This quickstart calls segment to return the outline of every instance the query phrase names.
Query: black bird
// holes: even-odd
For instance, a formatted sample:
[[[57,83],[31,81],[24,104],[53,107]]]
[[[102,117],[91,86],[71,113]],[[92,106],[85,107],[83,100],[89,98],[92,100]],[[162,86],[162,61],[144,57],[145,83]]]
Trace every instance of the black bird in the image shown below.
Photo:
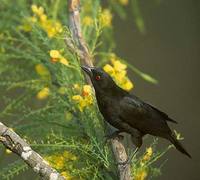
[[[191,158],[190,154],[186,151],[182,145],[176,138],[175,134],[172,132],[167,123],[168,121],[170,122],[177,123],[166,114],[155,107],[149,104],[144,102],[140,99],[134,95],[122,89],[118,86],[116,84],[110,76],[100,68],[82,66],[82,68],[89,76],[94,87],[97,101],[99,109],[106,121],[111,125],[117,129],[110,137],[116,137],[120,132],[125,132],[131,135],[133,142],[137,148],[140,148],[142,144],[142,139],[144,135],[148,134],[164,138],[168,140],[181,152]]]

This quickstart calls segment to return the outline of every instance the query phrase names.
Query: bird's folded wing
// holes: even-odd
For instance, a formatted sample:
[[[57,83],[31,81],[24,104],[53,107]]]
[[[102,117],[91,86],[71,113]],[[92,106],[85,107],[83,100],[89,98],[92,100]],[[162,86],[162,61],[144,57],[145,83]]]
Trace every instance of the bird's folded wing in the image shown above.
[[[120,102],[120,115],[122,118],[127,120],[132,119],[134,118],[139,120],[140,119],[148,118],[151,115],[147,108],[146,108],[144,104],[141,100],[134,98],[126,96],[126,97],[123,98]]]
[[[143,102],[138,98],[137,97],[131,98],[133,97],[124,97],[120,102],[120,110],[119,115],[122,120],[133,127],[141,131],[146,133],[150,133],[151,129],[158,129],[158,128],[163,126],[163,120],[161,119],[154,118],[155,114],[154,113],[154,109],[153,112],[151,108],[150,108]]]

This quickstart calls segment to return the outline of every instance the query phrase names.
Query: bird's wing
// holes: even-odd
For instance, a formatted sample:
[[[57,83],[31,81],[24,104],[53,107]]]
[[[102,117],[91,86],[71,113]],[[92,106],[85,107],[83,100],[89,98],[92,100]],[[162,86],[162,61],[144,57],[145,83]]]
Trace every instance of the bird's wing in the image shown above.
[[[160,117],[160,114],[158,113],[152,108],[135,96],[125,96],[120,102],[120,110],[119,115],[121,119],[133,127],[145,133],[153,134],[153,135],[158,133],[160,134],[166,131],[168,131],[168,127],[164,118]]]
[[[165,113],[160,110],[154,106],[148,103],[145,104],[151,107],[151,108],[159,114],[161,115],[159,116],[161,116],[167,121],[169,121],[177,124],[178,122],[172,119]]]

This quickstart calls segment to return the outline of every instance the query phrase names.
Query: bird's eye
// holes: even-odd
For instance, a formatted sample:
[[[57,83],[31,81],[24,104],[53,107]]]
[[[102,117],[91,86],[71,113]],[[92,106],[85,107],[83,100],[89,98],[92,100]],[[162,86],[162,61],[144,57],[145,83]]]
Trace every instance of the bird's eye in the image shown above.
[[[98,74],[95,78],[97,81],[101,79],[101,78]]]

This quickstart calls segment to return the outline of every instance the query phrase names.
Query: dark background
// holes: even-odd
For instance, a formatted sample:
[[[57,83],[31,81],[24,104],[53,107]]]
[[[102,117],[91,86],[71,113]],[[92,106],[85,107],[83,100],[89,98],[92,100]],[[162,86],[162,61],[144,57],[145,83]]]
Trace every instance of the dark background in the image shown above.
[[[191,160],[174,149],[172,149],[160,160],[160,164],[167,158],[168,160],[162,169],[162,175],[156,179],[169,180],[199,180],[200,162],[200,121],[199,117],[200,109],[199,99],[200,87],[200,77],[199,68],[200,64],[199,60],[200,54],[200,1],[196,0],[163,0],[156,5],[151,1],[145,0],[141,0],[140,5],[146,28],[146,34],[142,35],[137,29],[134,24],[134,19],[130,12],[127,21],[121,21],[117,15],[115,15],[114,22],[114,29],[117,48],[116,53],[143,71],[152,75],[159,80],[159,84],[155,86],[144,81],[134,73],[130,72],[131,79],[134,81],[135,87],[133,91],[136,95],[160,108],[167,113],[173,118],[179,122],[178,125],[169,124],[174,128],[185,137],[183,144],[192,156]],[[164,149],[169,143],[162,139],[158,141],[161,145],[160,149]],[[145,148],[145,142],[142,147]]]

